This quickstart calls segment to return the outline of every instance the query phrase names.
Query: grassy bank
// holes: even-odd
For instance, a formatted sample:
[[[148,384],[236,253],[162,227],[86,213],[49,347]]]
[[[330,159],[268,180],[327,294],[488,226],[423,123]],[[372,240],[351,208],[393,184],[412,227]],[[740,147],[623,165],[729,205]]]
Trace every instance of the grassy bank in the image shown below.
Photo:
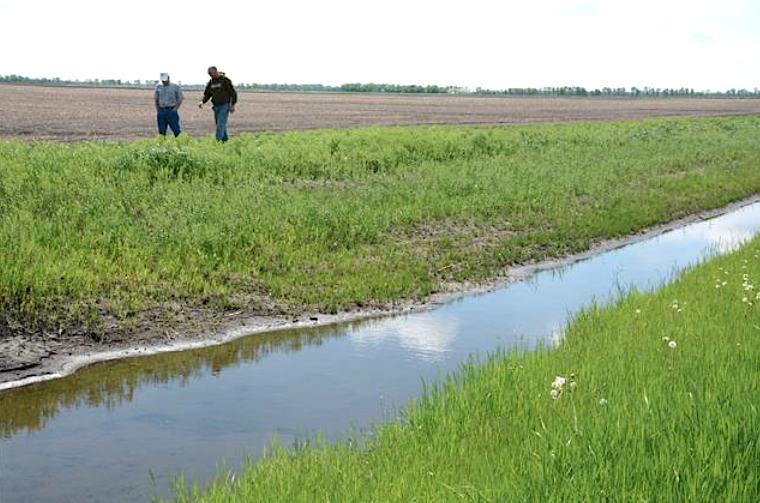
[[[410,404],[399,420],[375,427],[367,436],[328,446],[318,440],[302,442],[295,451],[274,447],[260,463],[246,465],[238,476],[227,473],[202,493],[177,495],[176,502],[410,502],[474,501],[481,502],[716,502],[753,503],[760,500],[760,372],[760,237],[733,254],[716,258],[682,274],[675,282],[652,293],[629,292],[612,306],[588,308],[571,322],[560,345],[532,352],[506,351],[463,365],[459,373],[439,384],[426,386],[422,398]]]
[[[619,236],[702,209],[717,207],[760,191],[760,117],[537,126],[501,129],[441,128],[405,128],[242,135],[223,145],[183,138],[118,145],[0,142],[0,334],[57,329],[63,332],[87,329],[101,335],[141,319],[146,313],[171,320],[192,309],[294,312],[307,308],[327,310],[382,304],[401,298],[420,298],[434,291],[445,281],[486,278],[510,264],[551,257],[585,249],[595,241]]]

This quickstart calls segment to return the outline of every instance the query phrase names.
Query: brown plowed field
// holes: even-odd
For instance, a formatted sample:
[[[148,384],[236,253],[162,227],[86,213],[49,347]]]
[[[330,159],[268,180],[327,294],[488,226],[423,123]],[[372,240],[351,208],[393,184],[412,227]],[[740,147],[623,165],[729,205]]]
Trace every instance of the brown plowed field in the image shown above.
[[[637,119],[653,117],[760,115],[760,99],[686,99],[517,98],[460,96],[272,93],[239,93],[238,111],[232,116],[229,129],[232,134],[244,131],[338,128],[378,125],[459,124],[464,125],[499,125],[598,120]],[[155,113],[151,89],[70,88],[0,85],[0,138],[36,139],[74,141],[96,139],[116,141],[156,136]],[[193,137],[213,134],[213,115],[208,105],[201,111],[196,106],[201,96],[200,91],[185,91],[186,100],[180,111],[182,129]]]

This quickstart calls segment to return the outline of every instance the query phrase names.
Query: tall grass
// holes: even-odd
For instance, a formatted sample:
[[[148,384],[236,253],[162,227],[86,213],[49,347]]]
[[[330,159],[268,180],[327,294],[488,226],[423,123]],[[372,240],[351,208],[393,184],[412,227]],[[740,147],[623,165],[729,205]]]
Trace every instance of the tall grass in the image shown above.
[[[513,263],[542,259],[588,248],[594,241],[619,236],[702,209],[720,206],[760,191],[760,117],[533,126],[501,129],[448,128],[403,128],[240,135],[224,145],[187,138],[120,144],[0,143],[0,334],[56,329],[64,333],[84,327],[102,334],[140,320],[146,312],[169,317],[185,308],[240,309],[263,312],[294,312],[306,309],[334,310],[425,297],[446,281],[487,278]]]
[[[629,292],[612,306],[590,306],[568,325],[563,342],[531,352],[509,349],[463,365],[458,373],[439,383],[425,386],[421,398],[409,404],[394,421],[377,426],[365,434],[330,445],[320,439],[304,440],[291,449],[275,444],[260,462],[246,464],[238,474],[222,470],[214,484],[202,491],[179,489],[175,502],[411,502],[631,502],[752,503],[760,501],[760,309],[760,237],[737,252],[711,260],[682,274],[675,282],[651,293]]]

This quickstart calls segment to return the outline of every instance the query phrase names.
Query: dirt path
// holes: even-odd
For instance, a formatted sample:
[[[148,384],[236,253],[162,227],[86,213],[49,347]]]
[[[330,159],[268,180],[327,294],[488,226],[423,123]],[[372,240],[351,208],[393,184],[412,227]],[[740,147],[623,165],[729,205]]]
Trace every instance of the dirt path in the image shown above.
[[[760,115],[760,99],[615,99],[593,98],[541,98],[414,95],[269,93],[241,93],[238,110],[231,119],[230,130],[232,134],[242,132],[300,130],[346,127],[436,124],[483,125],[508,125],[553,122],[585,121],[699,116]],[[0,138],[15,138],[29,141],[37,139],[63,141],[102,140],[119,141],[156,136],[155,114],[151,89],[70,88],[0,85]],[[196,106],[201,96],[200,91],[185,91],[186,100],[180,111],[183,130],[193,137],[212,135],[213,116],[209,106],[200,111]]]

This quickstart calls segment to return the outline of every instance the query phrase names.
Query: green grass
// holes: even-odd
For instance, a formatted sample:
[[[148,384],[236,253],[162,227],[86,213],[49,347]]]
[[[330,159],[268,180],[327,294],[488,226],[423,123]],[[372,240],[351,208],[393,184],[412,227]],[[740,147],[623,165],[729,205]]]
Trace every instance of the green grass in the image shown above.
[[[240,135],[224,145],[187,138],[145,141],[129,144],[73,144],[0,142],[0,334],[57,330],[64,333],[88,330],[102,335],[140,321],[148,312],[170,317],[183,309],[206,309],[211,312],[239,309],[262,312],[332,311],[425,297],[448,281],[475,280],[491,277],[508,265],[553,257],[586,249],[594,242],[618,236],[703,209],[718,207],[760,191],[760,117],[688,119],[481,129],[448,127],[403,128]]]
[[[329,445],[320,439],[304,440],[292,450],[275,444],[258,464],[247,463],[238,474],[221,470],[217,481],[204,490],[182,490],[175,495],[177,503],[300,502],[625,502],[754,503],[760,500],[760,330],[760,237],[733,254],[712,259],[681,274],[674,282],[654,292],[628,292],[610,306],[591,306],[571,320],[561,343],[532,352],[511,349],[463,365],[458,373],[438,384],[424,386],[422,397],[409,405],[395,421],[376,426],[366,434]],[[552,384],[558,375],[568,379],[553,399]]]

